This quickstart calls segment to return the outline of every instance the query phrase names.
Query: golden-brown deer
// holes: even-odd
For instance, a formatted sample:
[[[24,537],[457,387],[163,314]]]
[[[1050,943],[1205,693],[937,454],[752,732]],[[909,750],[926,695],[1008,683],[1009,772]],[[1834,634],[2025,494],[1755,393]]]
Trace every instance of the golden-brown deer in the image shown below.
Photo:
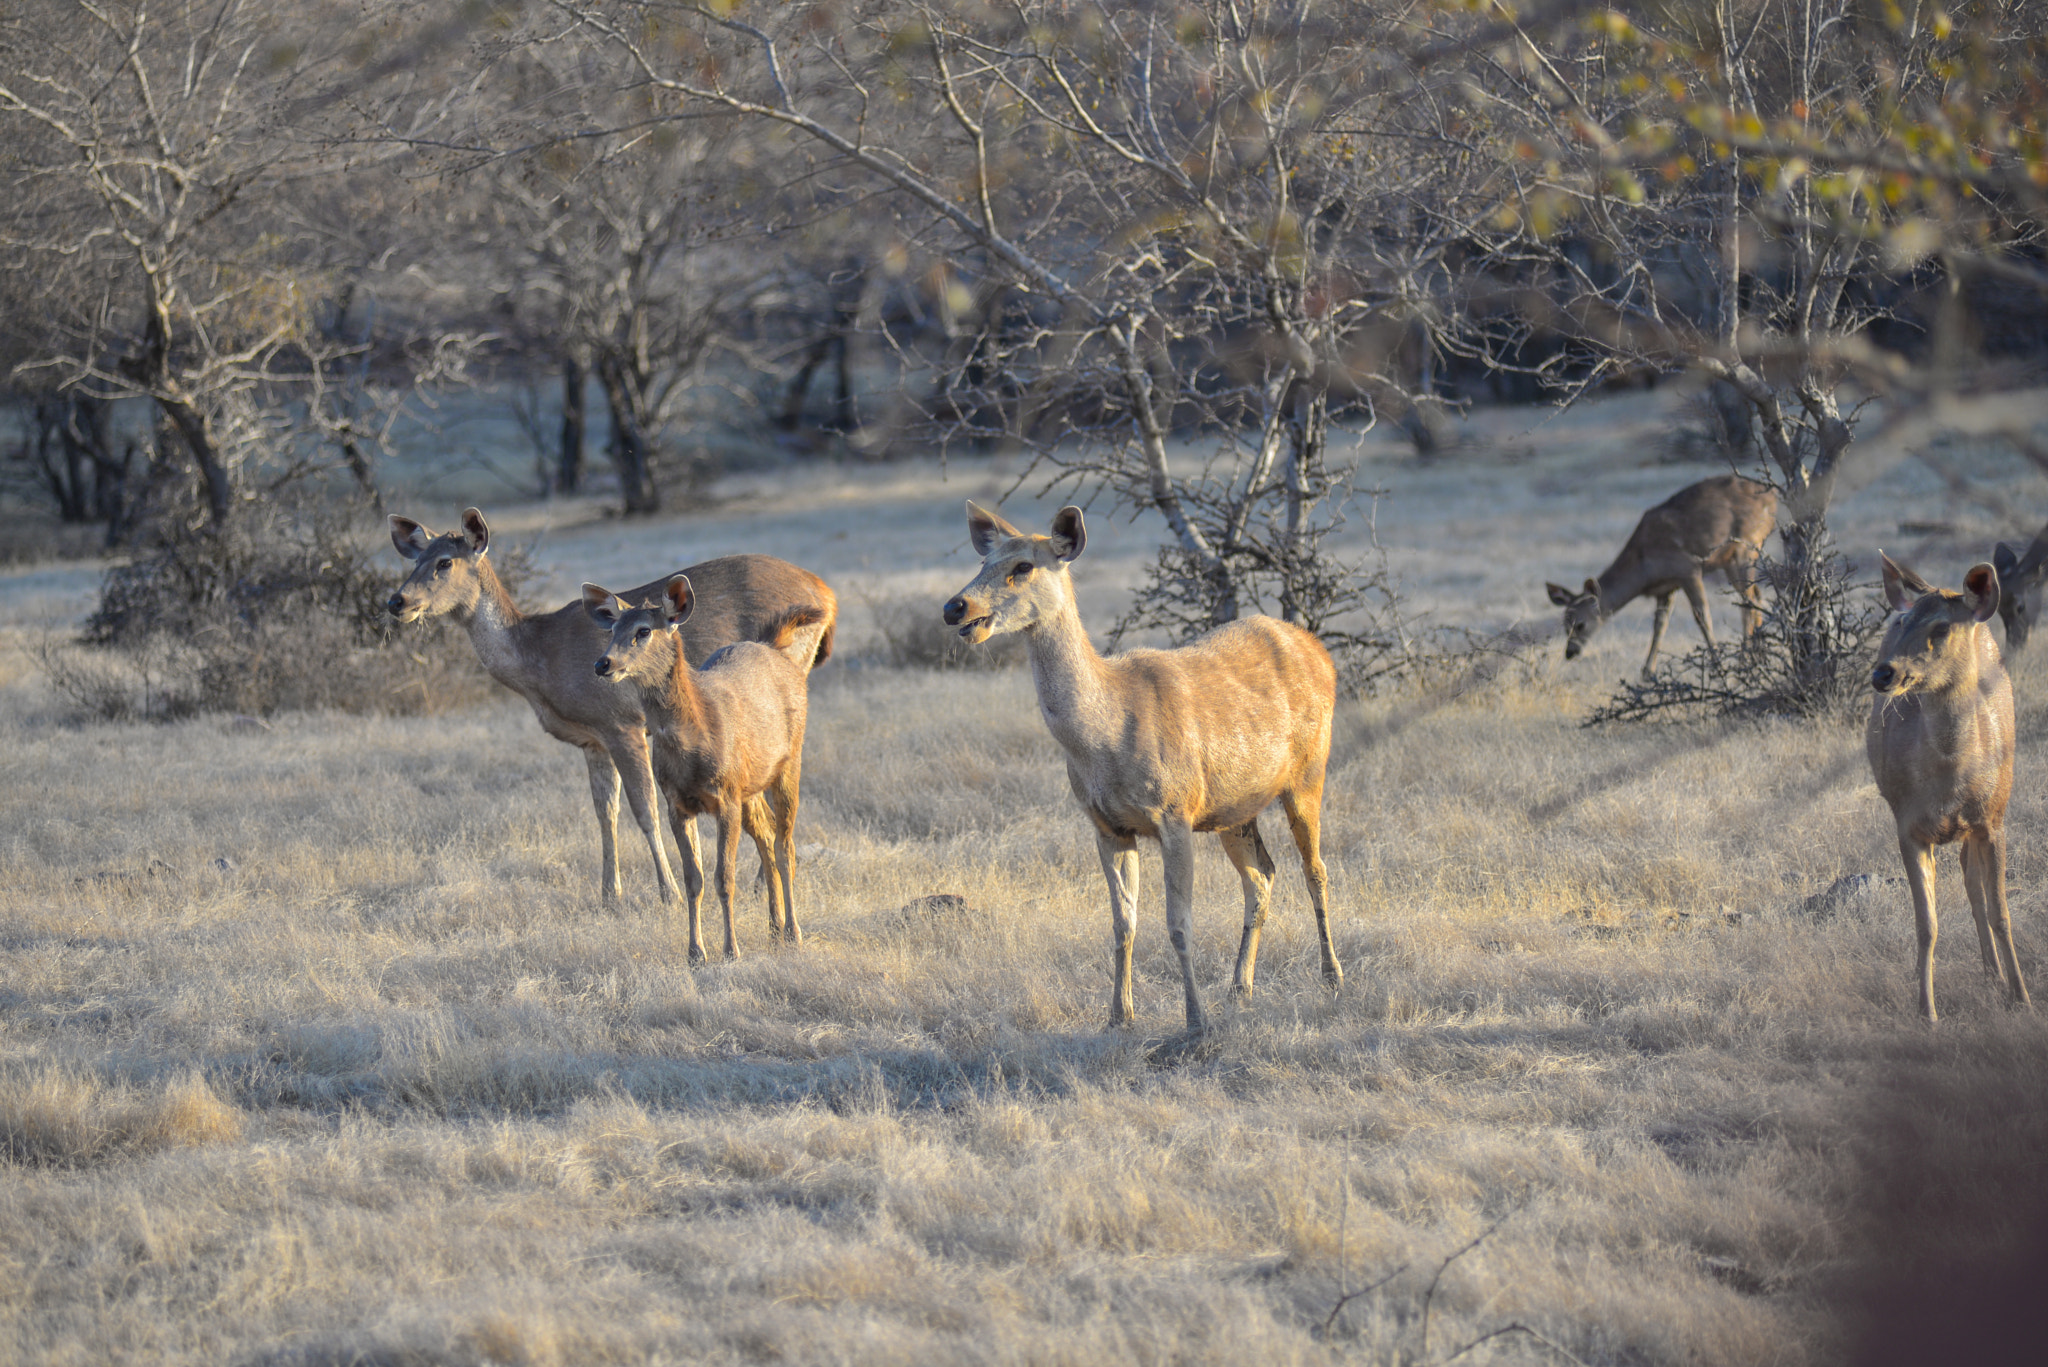
[[[1740,599],[1745,641],[1762,622],[1761,595],[1754,581],[1754,564],[1775,522],[1777,495],[1766,484],[1733,475],[1707,479],[1683,489],[1644,514],[1613,564],[1576,592],[1555,583],[1545,584],[1551,602],[1565,609],[1565,659],[1575,659],[1604,622],[1634,598],[1647,594],[1656,599],[1652,636],[1642,674],[1650,675],[1668,623],[1672,595],[1683,590],[1705,642],[1714,644],[1705,591],[1705,574],[1721,570]]]
[[[669,577],[658,593],[630,602],[592,583],[583,584],[583,609],[591,621],[609,634],[605,653],[595,661],[594,676],[637,698],[646,720],[654,776],[678,823],[705,813],[716,819],[719,841],[716,873],[724,920],[724,958],[738,957],[733,907],[739,834],[744,824],[759,848],[768,877],[771,933],[794,945],[802,941],[793,902],[793,840],[807,709],[807,669],[789,656],[793,640],[825,619],[820,609],[806,605],[786,609],[764,627],[758,639],[727,645],[694,669],[688,662],[679,629],[692,617],[696,599],[687,574]],[[705,961],[699,908],[693,899],[689,919],[689,961]],[[770,830],[751,812],[763,794],[774,814]]]
[[[446,614],[463,625],[488,673],[527,701],[547,733],[583,750],[602,843],[601,891],[608,898],[620,893],[616,827],[621,786],[652,853],[661,897],[672,902],[677,891],[662,842],[643,716],[634,690],[621,690],[592,675],[591,663],[603,650],[607,636],[586,617],[580,598],[550,613],[527,615],[516,606],[488,559],[490,532],[480,511],[466,510],[461,530],[437,535],[410,518],[390,518],[394,546],[415,568],[386,601],[388,612],[403,623]],[[687,570],[717,598],[682,633],[685,652],[700,659],[728,643],[757,637],[792,606],[814,606],[823,618],[792,645],[807,668],[829,657],[836,618],[836,597],[819,577],[777,558],[742,554],[704,562]],[[682,853],[688,899],[694,912],[703,887],[695,823],[685,820],[674,829]],[[665,578],[631,591],[636,597],[660,594]]]
[[[1979,562],[1966,573],[1962,593],[1938,590],[1881,554],[1884,594],[1897,616],[1886,633],[1871,678],[1876,694],[1866,728],[1866,751],[1879,791],[1891,806],[1917,917],[1919,1006],[1928,1021],[1937,1019],[1933,990],[1933,957],[1937,937],[1934,846],[1960,841],[1962,867],[1986,972],[2005,984],[2015,1005],[2030,1003],[2014,947],[2005,892],[2004,815],[2011,791],[2015,740],[2013,693],[1987,624],[2000,600],[1999,578],[1993,565]]]
[[[1162,851],[1169,936],[1182,968],[1187,1025],[1197,1031],[1207,1023],[1194,978],[1191,933],[1194,832],[1216,831],[1242,882],[1246,912],[1232,990],[1248,1000],[1275,866],[1257,830],[1256,816],[1276,798],[1283,804],[1303,865],[1318,925],[1324,978],[1334,987],[1343,981],[1328,921],[1326,869],[1319,852],[1320,808],[1331,739],[1336,680],[1333,662],[1319,640],[1299,627],[1260,615],[1231,622],[1180,648],[1099,656],[1080,621],[1068,566],[1086,547],[1082,510],[1066,506],[1053,518],[1050,535],[1028,535],[970,501],[966,510],[972,544],[984,561],[978,576],[944,606],[944,620],[972,645],[1006,632],[1023,632],[1027,642],[1041,716],[1065,751],[1071,789],[1092,822],[1109,893],[1114,973],[1110,1026],[1133,1022],[1132,979],[1139,836],[1157,839]]]
[[[2001,592],[1998,610],[2005,628],[2007,649],[2017,651],[2026,645],[2032,624],[2038,617],[2042,603],[2044,583],[2048,583],[2048,526],[2044,526],[2023,554],[2002,541],[1995,546],[1992,562],[1997,571]]]

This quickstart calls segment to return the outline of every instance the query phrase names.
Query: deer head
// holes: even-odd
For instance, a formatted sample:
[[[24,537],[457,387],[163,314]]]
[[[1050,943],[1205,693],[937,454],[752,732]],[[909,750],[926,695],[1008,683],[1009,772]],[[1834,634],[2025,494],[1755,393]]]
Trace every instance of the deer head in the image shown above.
[[[997,634],[1030,629],[1072,604],[1072,589],[1067,567],[1085,548],[1086,534],[1082,510],[1069,504],[1054,516],[1049,536],[1027,534],[970,500],[966,504],[971,543],[984,560],[980,574],[943,607],[944,622],[959,629],[960,637],[976,645]]]
[[[2041,610],[2044,582],[2048,582],[2048,528],[2044,528],[2023,555],[2004,542],[1997,543],[1992,560],[2002,589],[1998,610],[2003,621],[2008,649],[2016,650],[2026,645],[2032,625]]]
[[[386,600],[387,611],[403,623],[452,612],[465,613],[474,610],[482,587],[478,567],[489,547],[489,531],[483,515],[474,506],[463,513],[462,531],[437,535],[411,519],[394,515],[389,518],[393,543],[399,554],[414,563],[413,571]]]
[[[1607,618],[1601,607],[1596,580],[1588,577],[1581,592],[1575,592],[1555,583],[1546,583],[1546,590],[1552,603],[1565,609],[1564,624],[1565,638],[1564,657],[1568,660],[1575,659]]]
[[[673,667],[674,655],[661,644],[688,618],[694,605],[694,594],[688,576],[680,573],[670,576],[658,601],[635,607],[598,585],[586,582],[582,587],[583,608],[592,621],[611,634],[606,653],[595,662],[595,674],[621,682],[658,675]]]
[[[1884,596],[1899,615],[1887,630],[1870,680],[1878,693],[1939,692],[1974,673],[1978,658],[1980,629],[1998,609],[2000,594],[1998,574],[1992,563],[1975,564],[1965,575],[1962,593],[1936,589],[1912,571],[1894,563],[1880,551]]]

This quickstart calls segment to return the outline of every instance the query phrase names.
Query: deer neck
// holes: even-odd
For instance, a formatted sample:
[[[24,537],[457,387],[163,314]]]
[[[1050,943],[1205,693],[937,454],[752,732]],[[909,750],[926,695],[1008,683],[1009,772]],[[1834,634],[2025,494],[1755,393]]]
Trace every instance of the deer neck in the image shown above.
[[[528,620],[513,602],[509,593],[485,556],[474,561],[479,590],[476,599],[466,612],[452,613],[467,629],[479,658],[493,677],[510,685],[526,672],[520,644],[520,627]]]
[[[1626,556],[1613,563],[1595,579],[1600,612],[1603,618],[1610,617],[1622,607],[1646,591],[1654,577],[1648,563],[1640,556]]]
[[[657,668],[642,686],[643,705],[651,727],[667,733],[680,742],[709,740],[715,719],[694,670],[687,661],[678,632],[668,632],[670,659],[666,670]]]
[[[1025,631],[1035,686],[1043,719],[1054,736],[1068,751],[1078,753],[1099,749],[1114,742],[1117,728],[1109,714],[1110,688],[1105,662],[1090,641],[1069,591],[1057,612],[1040,620]]]

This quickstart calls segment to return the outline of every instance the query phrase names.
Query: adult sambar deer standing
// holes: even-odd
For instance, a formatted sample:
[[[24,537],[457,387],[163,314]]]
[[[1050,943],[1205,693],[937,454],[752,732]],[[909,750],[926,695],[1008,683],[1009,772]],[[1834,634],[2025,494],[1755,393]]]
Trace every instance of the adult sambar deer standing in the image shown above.
[[[1707,479],[1684,488],[1643,515],[1614,563],[1576,592],[1555,583],[1545,584],[1550,601],[1565,609],[1565,659],[1575,659],[1606,620],[1639,595],[1650,594],[1656,601],[1651,642],[1642,673],[1649,677],[1666,629],[1673,595],[1683,590],[1705,642],[1714,644],[1705,593],[1705,574],[1721,570],[1740,598],[1745,641],[1762,622],[1761,596],[1754,581],[1754,564],[1775,522],[1777,495],[1768,485],[1733,475]]]
[[[802,630],[822,623],[823,612],[807,605],[788,609],[766,626],[757,640],[728,644],[695,669],[688,663],[679,630],[693,615],[695,601],[689,576],[677,573],[656,594],[629,602],[594,584],[583,584],[583,609],[593,623],[609,632],[605,653],[595,661],[593,675],[637,696],[646,719],[654,776],[678,823],[705,813],[716,818],[719,841],[717,877],[724,921],[724,958],[738,957],[733,906],[738,841],[743,823],[761,851],[764,871],[771,867],[770,834],[753,810],[763,794],[772,810],[773,873],[768,876],[771,936],[778,924],[787,943],[801,943],[793,902],[793,840],[806,716],[808,670],[787,654]],[[689,916],[689,959],[694,964],[706,960],[699,909],[693,898]]]
[[[528,615],[516,606],[488,559],[490,532],[482,514],[473,507],[463,513],[462,530],[438,535],[408,517],[390,518],[394,546],[415,568],[385,603],[389,613],[403,623],[446,614],[465,626],[482,663],[495,680],[525,698],[548,734],[583,750],[602,843],[601,892],[615,898],[620,891],[616,828],[621,780],[633,815],[650,845],[662,899],[671,902],[678,893],[660,837],[659,809],[638,696],[594,676],[590,663],[603,651],[608,636],[587,618],[580,598],[550,613]],[[822,662],[831,654],[837,597],[818,576],[774,557],[739,554],[688,567],[716,604],[695,616],[683,633],[684,649],[699,660],[732,641],[756,638],[793,606],[817,607],[823,618],[798,644],[810,647],[805,666]],[[702,885],[695,823],[685,820],[674,830],[683,854],[688,898],[694,912]],[[635,600],[660,594],[666,578],[630,591]]]
[[[1995,567],[1981,562],[1966,572],[1962,593],[1938,590],[1881,554],[1884,595],[1899,616],[1890,624],[1871,677],[1875,695],[1866,730],[1867,755],[1880,793],[1891,806],[1917,917],[1919,1008],[1930,1022],[1937,1018],[1933,989],[1933,955],[1937,936],[1934,846],[1960,841],[1962,868],[1987,974],[2006,985],[2015,1004],[2030,1002],[2016,957],[2005,893],[2004,813],[2011,793],[2015,739],[2013,693],[1987,624],[2001,597]]]
[[[1093,823],[1109,893],[1113,943],[1112,1028],[1133,1020],[1132,973],[1140,835],[1158,840],[1162,851],[1169,936],[1182,968],[1187,1025],[1198,1030],[1206,1024],[1192,964],[1193,833],[1214,830],[1242,880],[1246,912],[1232,990],[1248,999],[1275,866],[1255,826],[1258,814],[1277,798],[1283,804],[1303,863],[1320,937],[1323,973],[1333,987],[1343,981],[1328,922],[1326,870],[1319,853],[1320,808],[1332,731],[1336,669],[1321,642],[1301,628],[1260,615],[1229,623],[1180,648],[1099,656],[1081,625],[1068,566],[1086,547],[1083,513],[1070,505],[1053,517],[1050,535],[1028,535],[970,501],[966,509],[972,545],[984,559],[980,574],[944,607],[944,620],[972,645],[1009,631],[1025,634],[1042,718],[1065,751],[1071,789]]]

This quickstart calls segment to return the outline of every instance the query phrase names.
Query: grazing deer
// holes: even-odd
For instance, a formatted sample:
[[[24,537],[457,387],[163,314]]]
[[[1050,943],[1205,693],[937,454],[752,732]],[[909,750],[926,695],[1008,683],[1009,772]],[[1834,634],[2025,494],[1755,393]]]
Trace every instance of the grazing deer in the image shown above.
[[[390,614],[403,623],[447,614],[465,626],[482,664],[497,681],[525,698],[548,734],[583,749],[602,843],[601,893],[610,898],[621,893],[616,828],[621,786],[652,853],[662,900],[670,903],[678,893],[662,842],[643,716],[634,691],[615,688],[592,675],[590,663],[602,650],[606,637],[586,616],[580,599],[550,613],[529,615],[518,609],[488,560],[489,530],[481,513],[473,507],[464,512],[461,531],[437,535],[409,518],[390,518],[394,547],[416,567],[385,603]],[[683,648],[698,659],[733,641],[756,638],[792,606],[814,606],[822,613],[821,624],[792,644],[808,668],[829,658],[836,619],[836,597],[819,577],[777,558],[740,554],[689,567],[697,582],[717,595],[714,606],[697,616],[683,633]],[[693,915],[703,886],[695,822],[685,820],[675,828]],[[658,595],[666,579],[630,591],[636,597]]]
[[[693,614],[695,597],[689,575],[679,573],[636,605],[592,583],[582,585],[582,603],[589,620],[610,633],[605,653],[595,661],[594,676],[629,686],[646,718],[653,772],[677,823],[705,813],[715,816],[719,839],[717,878],[724,920],[724,959],[738,957],[733,908],[738,840],[743,823],[759,848],[769,887],[771,939],[779,925],[788,944],[802,941],[793,903],[793,839],[807,708],[807,669],[787,654],[801,630],[824,622],[824,613],[808,604],[788,608],[766,625],[757,639],[724,646],[695,669],[688,662],[679,629]],[[689,918],[689,960],[705,962],[698,904],[692,900]],[[764,793],[773,812],[772,831],[752,813]]]
[[[2030,1003],[2016,955],[2005,893],[2003,817],[2011,791],[2015,739],[2012,689],[1987,623],[2000,601],[1999,577],[1993,565],[1979,562],[1966,573],[1962,593],[1936,589],[1881,554],[1884,595],[1898,615],[1885,634],[1871,678],[1876,693],[1866,730],[1866,751],[1879,791],[1892,808],[1916,914],[1920,1010],[1930,1023],[1937,1018],[1933,992],[1933,956],[1937,936],[1934,846],[1961,840],[1962,868],[1987,974],[2005,983],[2015,1004]]]
[[[1197,1031],[1207,1024],[1194,979],[1191,936],[1194,832],[1215,831],[1242,880],[1245,911],[1232,991],[1248,1000],[1275,867],[1255,820],[1276,797],[1283,803],[1304,868],[1320,935],[1323,975],[1334,988],[1343,975],[1332,946],[1326,901],[1327,874],[1319,852],[1320,809],[1332,730],[1336,670],[1322,643],[1297,626],[1259,615],[1229,623],[1180,648],[1099,656],[1080,621],[1068,566],[1086,547],[1082,510],[1068,505],[1053,518],[1050,535],[1028,535],[969,500],[967,514],[972,545],[984,559],[979,575],[944,606],[944,620],[972,645],[1007,632],[1025,633],[1042,718],[1066,754],[1071,789],[1095,826],[1099,857],[1108,884],[1113,945],[1112,1028],[1133,1022],[1132,971],[1138,879],[1137,837],[1157,839],[1163,856],[1168,932],[1182,969],[1187,1025]]]
[[[1545,584],[1551,602],[1565,609],[1565,659],[1575,659],[1605,621],[1638,596],[1650,593],[1656,601],[1651,642],[1642,675],[1649,678],[1667,626],[1673,594],[1683,590],[1705,642],[1714,644],[1705,592],[1705,574],[1719,569],[1740,598],[1745,641],[1762,622],[1761,595],[1754,581],[1753,566],[1775,521],[1777,498],[1774,490],[1756,481],[1732,475],[1708,479],[1687,487],[1643,515],[1621,552],[1607,569],[1577,592],[1554,583]]]
[[[1996,569],[2001,589],[1998,610],[2005,628],[2007,649],[2017,651],[2026,645],[2032,622],[2039,616],[2044,582],[2048,582],[2048,526],[2044,526],[2022,555],[2001,541],[1995,548],[1992,562]]]

